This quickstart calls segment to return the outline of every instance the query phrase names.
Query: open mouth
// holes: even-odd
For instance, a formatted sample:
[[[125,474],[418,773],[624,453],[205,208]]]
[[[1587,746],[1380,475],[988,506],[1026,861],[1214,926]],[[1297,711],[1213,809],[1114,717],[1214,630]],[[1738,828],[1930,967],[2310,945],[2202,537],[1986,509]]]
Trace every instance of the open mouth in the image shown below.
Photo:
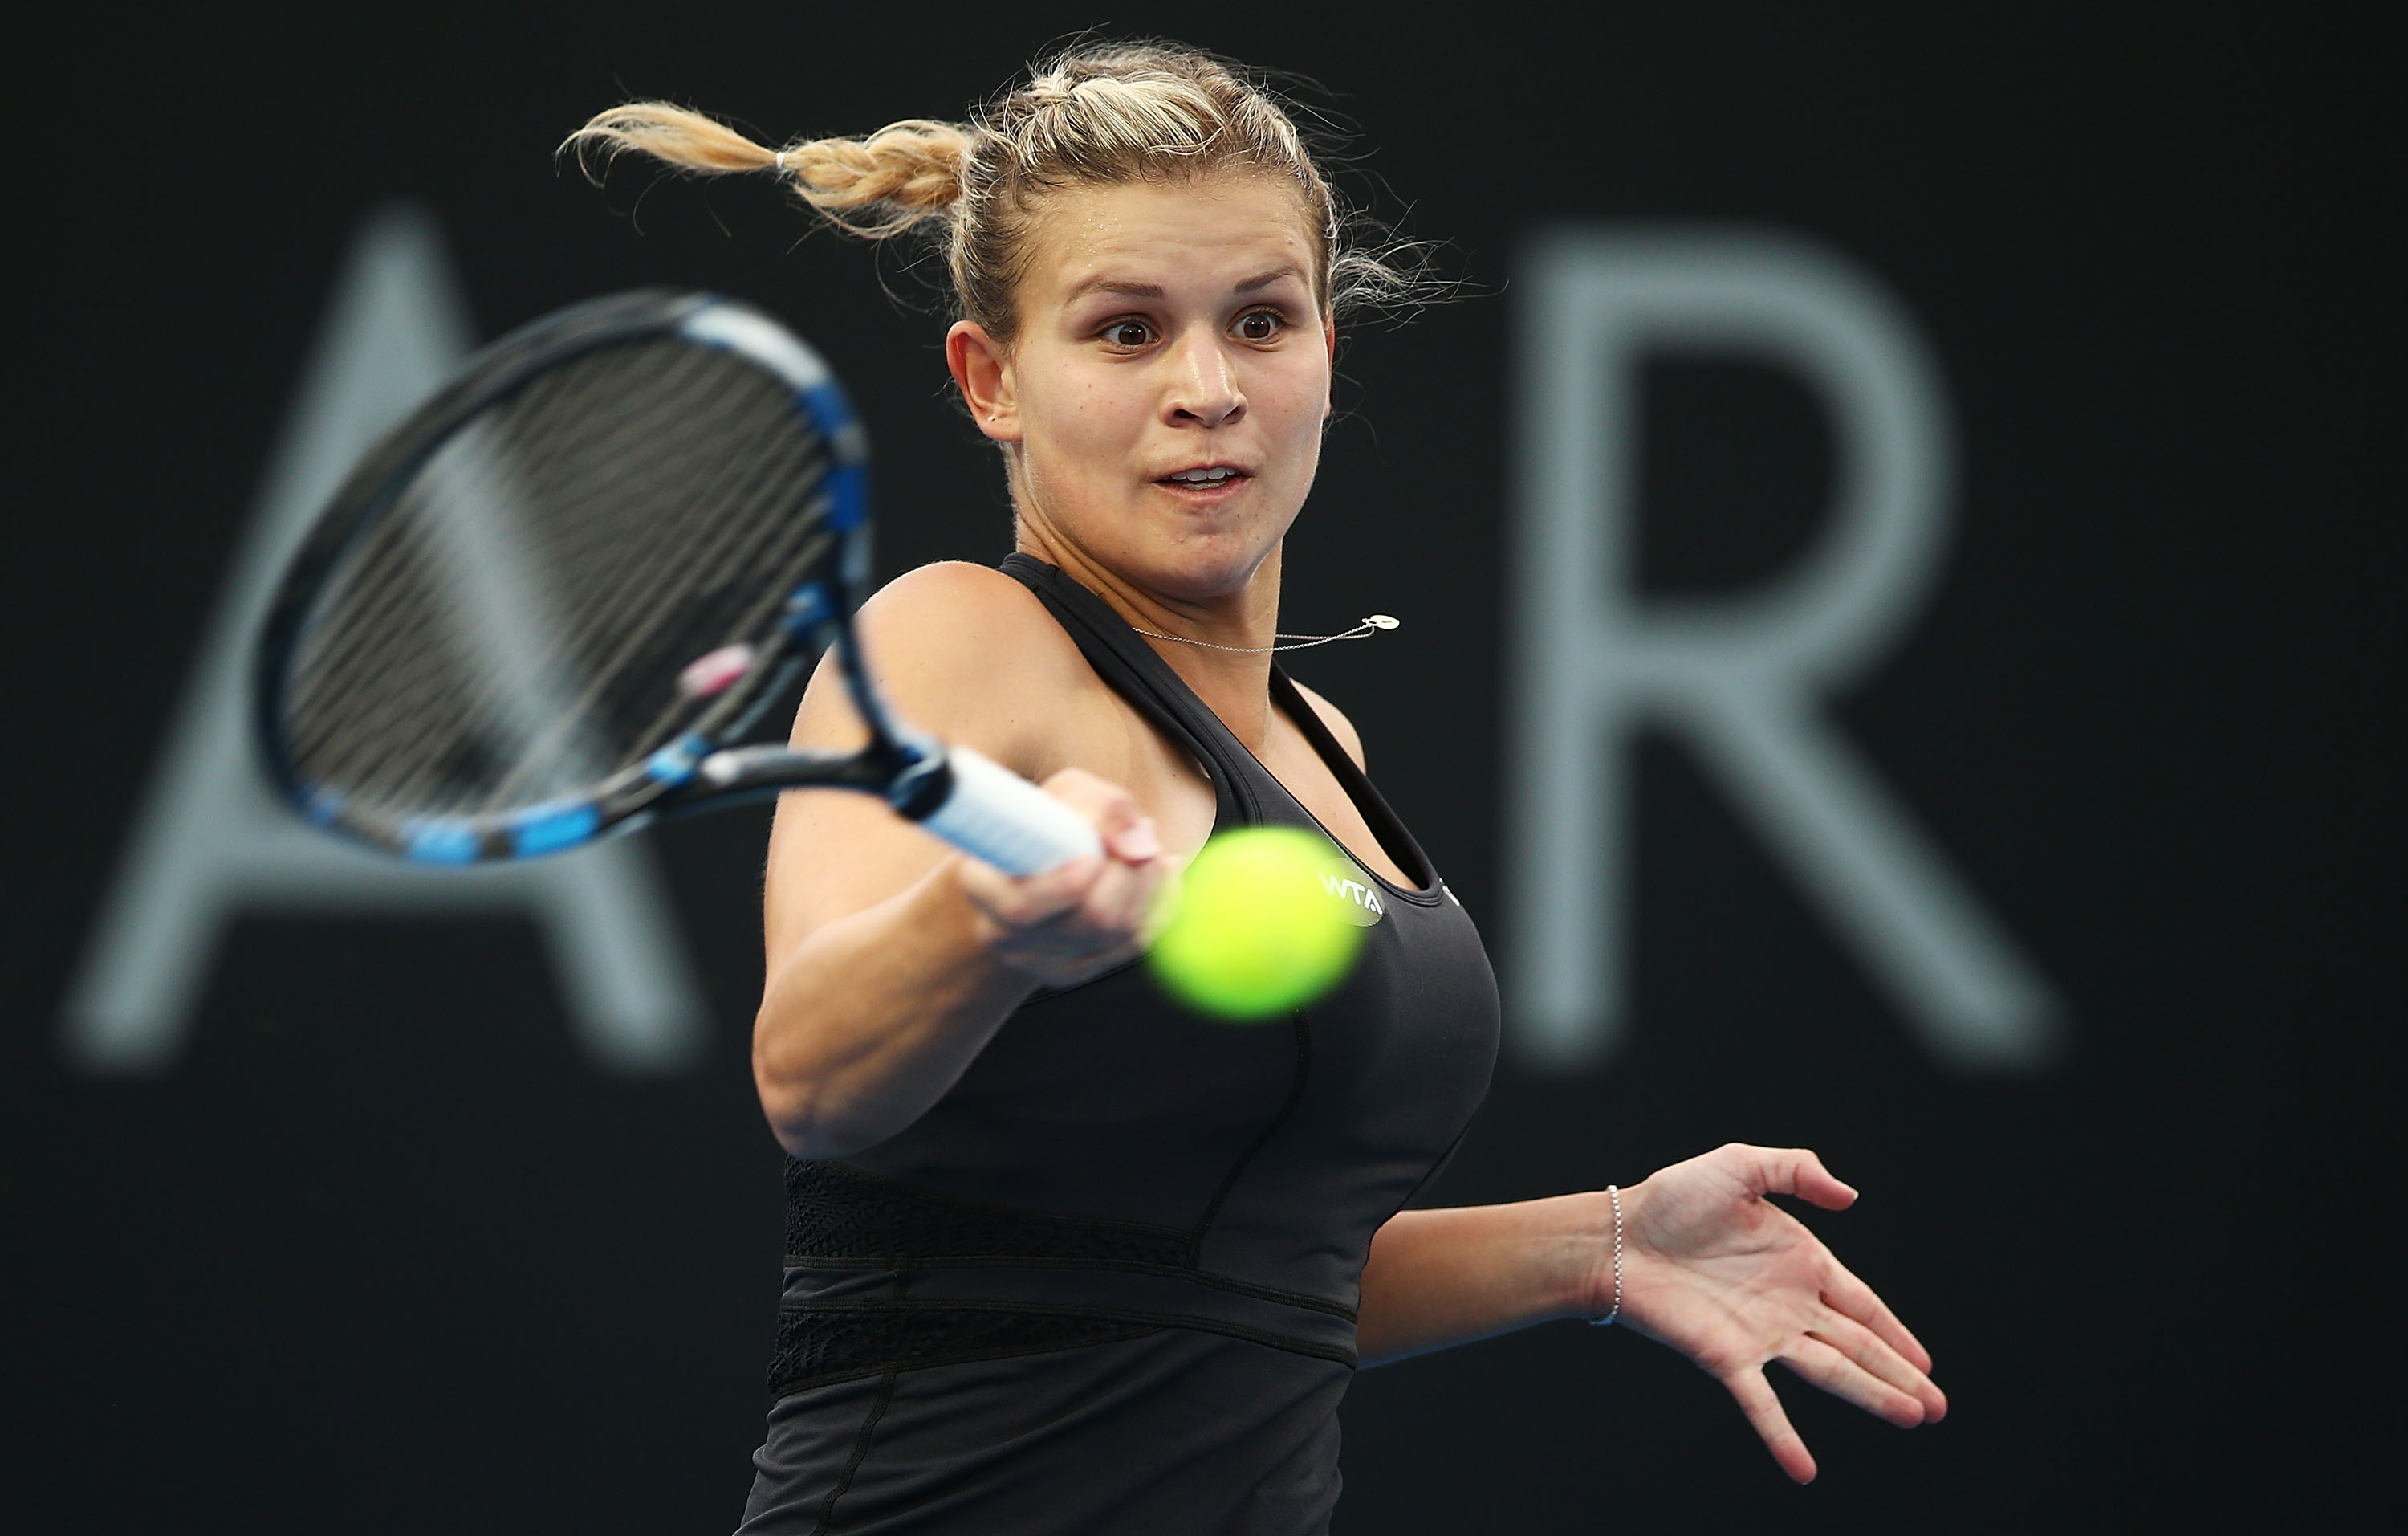
[[[1176,471],[1162,478],[1156,482],[1182,490],[1210,490],[1227,486],[1251,477],[1243,470],[1228,466],[1212,466]]]

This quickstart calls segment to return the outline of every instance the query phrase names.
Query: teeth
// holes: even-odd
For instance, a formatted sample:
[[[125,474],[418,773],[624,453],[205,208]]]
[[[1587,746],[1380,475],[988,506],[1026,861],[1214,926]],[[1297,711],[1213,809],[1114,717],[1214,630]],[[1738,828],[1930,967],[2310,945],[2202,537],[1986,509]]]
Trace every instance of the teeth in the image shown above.
[[[1226,479],[1237,472],[1225,467],[1176,472],[1168,478],[1191,483],[1213,483]]]

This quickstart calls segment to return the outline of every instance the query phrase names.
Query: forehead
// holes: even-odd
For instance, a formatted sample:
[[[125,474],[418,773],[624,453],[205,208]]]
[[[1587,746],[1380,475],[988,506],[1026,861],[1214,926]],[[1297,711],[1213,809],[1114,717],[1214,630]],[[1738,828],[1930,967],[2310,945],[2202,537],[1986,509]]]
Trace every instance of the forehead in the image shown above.
[[[1186,179],[1061,189],[1045,197],[1024,283],[1029,298],[1058,300],[1101,282],[1134,282],[1168,288],[1245,281],[1281,266],[1293,266],[1299,280],[1312,286],[1318,274],[1320,247],[1299,194],[1283,179],[1268,174],[1219,173]]]

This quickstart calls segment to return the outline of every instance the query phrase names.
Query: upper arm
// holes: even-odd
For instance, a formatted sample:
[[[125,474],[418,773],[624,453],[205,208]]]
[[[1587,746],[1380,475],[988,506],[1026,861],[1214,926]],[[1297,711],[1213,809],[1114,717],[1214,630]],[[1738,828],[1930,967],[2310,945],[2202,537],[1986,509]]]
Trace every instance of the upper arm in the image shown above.
[[[1295,684],[1297,692],[1310,706],[1359,769],[1366,767],[1365,755],[1358,732],[1342,711],[1322,696],[1299,682]]]
[[[1028,590],[1009,577],[978,566],[949,564],[923,567],[899,578],[865,604],[855,620],[862,653],[875,686],[896,716],[950,744],[967,744],[1024,775],[1039,780],[1057,768],[1062,715],[1078,693],[1084,670],[1075,647]],[[900,894],[949,855],[943,844],[895,814],[878,797],[844,790],[803,790],[781,796],[771,836],[765,884],[765,928],[772,965],[817,927]],[[795,746],[821,752],[853,751],[867,739],[835,661],[824,657],[802,697],[791,739]]]

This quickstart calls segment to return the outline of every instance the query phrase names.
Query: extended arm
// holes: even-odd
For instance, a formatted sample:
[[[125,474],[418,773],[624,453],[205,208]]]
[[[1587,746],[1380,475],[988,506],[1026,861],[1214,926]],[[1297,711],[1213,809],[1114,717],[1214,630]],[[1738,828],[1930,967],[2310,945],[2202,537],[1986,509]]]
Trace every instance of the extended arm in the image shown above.
[[[830,790],[783,796],[772,835],[765,894],[767,983],[754,1027],[752,1064],[763,1108],[781,1144],[798,1157],[839,1156],[887,1138],[922,1115],[966,1069],[1012,1009],[1040,984],[1069,984],[1134,955],[1161,866],[1157,834],[1127,793],[1073,768],[1050,774],[1045,786],[1091,818],[1105,840],[1106,855],[1018,881],[949,850],[868,797]],[[1031,775],[1049,772],[1049,742],[1033,723],[1060,717],[1046,647],[1061,642],[1052,625],[1031,626],[1017,585],[989,572],[937,568],[904,579],[863,610],[861,630],[882,688],[903,717]],[[793,735],[796,745],[828,750],[859,740],[862,729],[840,685],[825,668],[807,694]]]
[[[1372,1366],[1553,1320],[1590,1315],[1598,1255],[1611,1250],[1612,1217],[1607,1195],[1600,1191],[1501,1205],[1399,1212],[1376,1232],[1363,1277],[1357,1348],[1363,1365]]]
[[[1620,1323],[1675,1348],[1728,1388],[1784,1471],[1804,1483],[1816,1470],[1762,1371],[1776,1359],[1818,1386],[1904,1428],[1942,1417],[1947,1400],[1929,1378],[1930,1356],[1869,1287],[1846,1270],[1805,1227],[1764,1197],[1791,1194],[1828,1210],[1843,1209],[1857,1198],[1809,1152],[1730,1145],[1664,1170],[1621,1193],[1624,1265]],[[1508,1205],[1399,1213],[1376,1234],[1364,1276],[1358,1349],[1369,1365],[1558,1318],[1603,1316],[1612,1305],[1613,1216],[1611,1199],[1601,1191]]]

